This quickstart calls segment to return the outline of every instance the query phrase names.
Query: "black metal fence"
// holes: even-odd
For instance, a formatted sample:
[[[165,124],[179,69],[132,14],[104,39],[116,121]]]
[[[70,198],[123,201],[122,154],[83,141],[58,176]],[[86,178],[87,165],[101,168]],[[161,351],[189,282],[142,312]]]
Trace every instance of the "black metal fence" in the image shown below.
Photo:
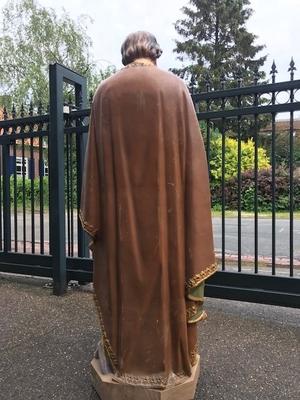
[[[206,93],[193,93],[192,97],[203,129],[212,180],[213,199],[219,204],[214,214],[214,223],[217,255],[220,261],[220,270],[208,282],[205,293],[209,296],[300,307],[300,255],[300,238],[295,233],[295,212],[298,217],[296,198],[298,187],[295,183],[295,113],[300,110],[300,103],[297,99],[300,80],[294,80],[294,64],[290,65],[291,81],[275,83],[275,65],[272,70],[272,84],[258,84],[257,80],[252,87],[243,87],[240,79],[236,88],[226,89],[223,81],[219,90],[212,91],[208,80]],[[62,294],[65,290],[67,280],[74,280],[87,282],[92,280],[92,263],[87,244],[88,238],[81,227],[79,216],[81,179],[90,110],[87,104],[86,82],[84,78],[56,63],[50,67],[50,113],[44,113],[41,104],[36,111],[31,107],[27,116],[23,107],[17,113],[14,107],[10,114],[4,109],[4,120],[0,121],[0,271],[41,276],[53,277],[55,294]],[[278,218],[278,198],[276,144],[278,117],[282,113],[288,113],[288,150],[286,166],[288,173],[282,179],[287,181],[289,188],[286,219]],[[270,210],[266,219],[260,219],[260,146],[267,135],[270,147],[268,173],[271,187]],[[253,141],[253,165],[250,172],[252,193],[253,210],[246,219],[243,211],[244,177],[243,162],[243,143]],[[236,142],[236,176],[228,180],[227,167],[228,155],[226,137]],[[288,254],[278,255],[276,251],[282,237],[277,228],[278,222],[288,227]],[[260,254],[261,234],[269,237],[270,257]],[[228,204],[228,189],[234,185],[236,194],[234,210]],[[218,182],[214,182],[213,169],[219,161],[220,172]],[[269,221],[269,234],[261,230],[260,222]],[[221,141],[221,153],[215,156],[216,140]],[[64,102],[65,84],[70,92],[68,100]],[[281,95],[288,92],[288,97],[282,101]],[[245,245],[253,240],[253,249]],[[284,241],[287,235],[284,231]]]
[[[237,78],[236,87],[227,89],[224,79],[220,83],[220,89],[211,91],[209,77],[206,83],[207,92],[195,94],[195,88],[192,95],[199,121],[204,121],[204,132],[210,173],[218,161],[221,171],[217,185],[211,172],[212,196],[219,206],[220,219],[218,248],[221,271],[211,279],[207,291],[209,295],[279,304],[299,305],[300,283],[300,219],[300,180],[299,176],[300,158],[300,122],[298,113],[297,130],[295,130],[295,116],[300,109],[300,80],[294,80],[295,65],[293,59],[289,65],[290,81],[277,83],[275,79],[277,71],[274,62],[271,69],[272,84],[259,84],[256,77],[252,86],[243,87],[241,79]],[[227,160],[231,155],[226,144],[227,137],[235,140],[237,157],[235,168],[235,177],[227,178]],[[250,156],[241,151],[244,143],[252,144],[253,156],[252,165],[247,165],[247,170],[243,171],[243,157]],[[276,153],[282,153],[282,149],[276,146],[276,140],[280,134],[287,150],[279,161]],[[265,158],[270,160],[269,164],[260,169],[259,163],[262,149],[268,153]],[[216,142],[213,138],[217,130],[221,144],[221,154],[215,154]],[[245,192],[247,196],[247,207],[251,203],[251,212],[247,214],[243,211]],[[233,255],[229,245],[234,233],[235,248]],[[268,202],[264,207],[268,210],[264,215],[261,211],[263,201]],[[236,210],[236,217],[231,211]],[[234,221],[235,229],[231,229]]]
[[[53,277],[54,294],[63,294],[68,280],[90,281],[92,277],[92,262],[89,258],[88,239],[79,222],[80,191],[85,147],[88,129],[88,119],[90,111],[87,102],[86,79],[70,70],[58,64],[50,65],[50,104],[48,113],[44,113],[41,104],[36,111],[31,105],[27,116],[22,106],[18,116],[14,106],[10,115],[4,108],[4,120],[0,121],[0,167],[1,171],[0,190],[0,270],[6,272]],[[69,97],[64,101],[63,91],[69,91]]]

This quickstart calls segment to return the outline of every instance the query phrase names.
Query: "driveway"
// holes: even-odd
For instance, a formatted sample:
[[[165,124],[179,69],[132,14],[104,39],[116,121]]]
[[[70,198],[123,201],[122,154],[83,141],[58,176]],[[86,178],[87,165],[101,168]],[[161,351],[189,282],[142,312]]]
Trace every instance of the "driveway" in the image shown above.
[[[63,297],[53,296],[49,290],[43,288],[44,280],[36,279],[8,277],[0,274],[0,346],[1,350],[0,365],[0,399],[7,400],[99,400],[91,385],[89,374],[89,364],[99,338],[99,326],[91,292],[72,289]],[[300,310],[217,299],[207,299],[205,303],[208,319],[199,324],[199,335],[201,354],[201,373],[195,400],[300,400],[299,372],[300,368]]]

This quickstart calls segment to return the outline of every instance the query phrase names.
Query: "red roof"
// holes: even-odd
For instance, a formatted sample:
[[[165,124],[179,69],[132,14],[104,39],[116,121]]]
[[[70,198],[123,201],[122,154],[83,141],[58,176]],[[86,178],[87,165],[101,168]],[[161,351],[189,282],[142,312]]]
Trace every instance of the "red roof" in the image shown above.
[[[276,131],[279,132],[285,132],[285,131],[289,132],[290,130],[290,120],[288,119],[286,120],[282,120],[276,121]],[[294,131],[300,131],[300,119],[296,119],[295,121],[294,119]],[[260,130],[262,132],[268,132],[272,131],[272,125],[270,124]]]

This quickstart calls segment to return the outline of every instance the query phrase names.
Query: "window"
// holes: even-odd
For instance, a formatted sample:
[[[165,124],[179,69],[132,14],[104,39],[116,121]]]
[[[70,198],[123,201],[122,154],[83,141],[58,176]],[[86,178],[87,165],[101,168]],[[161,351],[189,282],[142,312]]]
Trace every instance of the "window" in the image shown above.
[[[48,161],[46,160],[44,160],[44,176],[48,176]]]
[[[24,175],[27,177],[28,177],[29,168],[28,167],[28,158],[24,158],[24,163],[23,161],[23,157],[16,157],[16,174],[21,176]]]

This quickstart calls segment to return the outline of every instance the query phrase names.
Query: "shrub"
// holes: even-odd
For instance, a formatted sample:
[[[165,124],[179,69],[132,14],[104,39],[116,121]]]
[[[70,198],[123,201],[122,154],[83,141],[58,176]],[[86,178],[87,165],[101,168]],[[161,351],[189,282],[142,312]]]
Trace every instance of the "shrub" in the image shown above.
[[[19,205],[23,204],[23,198],[25,199],[25,203],[26,207],[30,206],[31,202],[31,188],[32,180],[27,178],[24,179],[24,195],[23,192],[23,177],[17,177],[16,182],[16,194],[17,204]],[[33,179],[33,195],[35,207],[40,204],[40,183],[39,179]],[[44,206],[49,206],[49,192],[48,177],[43,177],[43,198]],[[13,204],[15,195],[14,190],[15,192],[14,185],[14,179],[11,175],[10,184],[10,198],[11,204]]]
[[[225,139],[225,180],[228,180],[233,177],[237,177],[238,165],[238,141],[239,140],[227,137]],[[210,168],[212,180],[220,181],[222,176],[222,137],[218,136],[211,141],[210,162]],[[250,139],[246,142],[241,140],[241,172],[253,169],[254,163],[255,146],[253,140]],[[266,150],[259,146],[258,151],[258,170],[271,168],[270,167],[269,159],[266,154]]]
[[[18,176],[17,175],[16,184],[16,194],[17,204],[19,207],[23,205],[23,199],[25,199],[25,207],[31,207],[31,201],[32,193],[31,186],[33,181],[33,192],[34,204],[36,208],[39,208],[40,202],[40,180],[41,179],[37,178],[32,181],[31,179],[27,178],[24,179],[24,191],[23,188],[23,178]],[[44,207],[49,207],[49,184],[48,177],[43,177],[43,201]],[[73,207],[77,207],[77,183],[73,178],[73,190],[72,195]],[[10,198],[11,204],[13,204],[15,195],[14,190],[14,178],[15,177],[11,176],[10,181]],[[69,195],[68,197],[66,181],[65,183],[65,205],[67,208],[67,201],[71,202],[71,195],[69,189]]]
[[[290,143],[290,136],[288,131],[276,131],[275,140],[275,156],[276,164],[278,165],[282,164],[289,167],[290,161],[289,157]],[[296,167],[300,167],[300,135],[296,134],[294,137],[294,150],[293,165]],[[261,145],[267,150],[267,154],[271,159],[272,151],[272,135],[260,135],[259,138]]]
[[[272,169],[258,170],[258,177],[257,181],[258,185],[258,191],[257,195],[258,203],[258,211],[272,211]],[[275,187],[275,197],[276,211],[287,211],[289,208],[289,190],[290,190],[288,169],[281,167],[276,170]],[[254,201],[255,187],[254,170],[250,171],[245,171],[241,176],[241,208],[245,211],[254,211]],[[237,177],[234,177],[225,182],[225,201],[226,209],[236,210],[238,206],[238,181]],[[218,210],[222,201],[222,190],[220,182],[214,182],[211,189],[212,195],[213,207]],[[300,177],[296,176],[294,179],[294,210],[300,210]]]

